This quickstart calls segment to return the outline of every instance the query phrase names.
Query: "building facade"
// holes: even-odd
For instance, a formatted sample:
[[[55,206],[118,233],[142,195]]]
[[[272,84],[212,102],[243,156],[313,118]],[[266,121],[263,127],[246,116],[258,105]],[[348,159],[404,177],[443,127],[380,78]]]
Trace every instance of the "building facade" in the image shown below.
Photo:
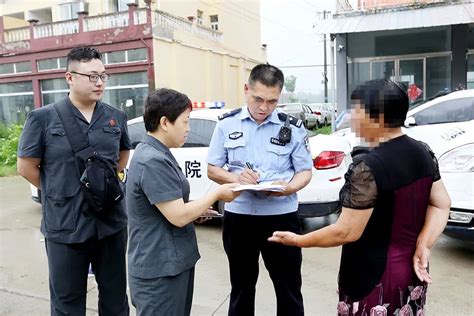
[[[30,110],[53,102],[67,95],[68,87],[64,78],[66,63],[65,57],[70,49],[77,46],[94,46],[102,52],[106,71],[111,74],[104,95],[104,101],[125,111],[129,118],[140,116],[147,93],[159,87],[173,88],[187,94],[195,103],[210,102],[219,102],[230,108],[244,104],[242,89],[250,71],[257,63],[266,62],[266,53],[260,42],[260,11],[259,1],[252,1],[249,7],[238,1],[222,1],[218,0],[200,1],[195,0],[177,1],[169,0],[161,1],[102,0],[79,1],[51,0],[42,1],[22,0],[4,0],[0,6],[0,123],[22,122]]]
[[[441,1],[359,0],[355,9],[346,6],[325,23],[320,25],[320,32],[332,35],[334,50],[337,94],[336,100],[339,110],[346,109],[350,101],[350,95],[356,86],[368,80],[385,78],[404,83],[407,87],[411,105],[459,89],[474,88],[474,4],[469,1]]]

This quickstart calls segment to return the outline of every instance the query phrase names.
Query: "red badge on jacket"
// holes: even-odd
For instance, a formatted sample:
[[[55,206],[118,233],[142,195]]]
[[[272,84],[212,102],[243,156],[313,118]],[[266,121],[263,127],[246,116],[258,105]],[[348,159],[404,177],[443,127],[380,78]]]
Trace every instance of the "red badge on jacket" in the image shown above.
[[[109,125],[113,127],[114,126],[116,125],[116,121],[113,119],[112,118],[109,122]]]

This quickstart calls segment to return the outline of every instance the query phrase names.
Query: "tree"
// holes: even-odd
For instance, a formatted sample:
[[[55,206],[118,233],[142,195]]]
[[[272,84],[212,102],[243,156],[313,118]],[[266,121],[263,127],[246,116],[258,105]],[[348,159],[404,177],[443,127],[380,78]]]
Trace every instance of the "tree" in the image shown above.
[[[294,93],[296,84],[296,77],[292,75],[289,75],[285,80],[284,84],[286,91],[290,93]]]

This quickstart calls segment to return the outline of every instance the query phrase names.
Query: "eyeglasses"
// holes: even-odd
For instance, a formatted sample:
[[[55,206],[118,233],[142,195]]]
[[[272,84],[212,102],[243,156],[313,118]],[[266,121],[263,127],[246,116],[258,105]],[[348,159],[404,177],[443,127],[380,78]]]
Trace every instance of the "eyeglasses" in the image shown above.
[[[265,99],[258,96],[251,95],[254,101],[254,102],[260,105],[266,102],[270,105],[273,106],[277,105],[278,103],[278,99],[274,99],[266,100]]]
[[[73,71],[70,71],[71,73],[78,74],[80,75],[89,77],[89,81],[94,82],[98,82],[99,78],[104,82],[109,81],[107,80],[111,77],[110,76],[109,74],[100,74],[102,75],[96,74],[86,74]]]

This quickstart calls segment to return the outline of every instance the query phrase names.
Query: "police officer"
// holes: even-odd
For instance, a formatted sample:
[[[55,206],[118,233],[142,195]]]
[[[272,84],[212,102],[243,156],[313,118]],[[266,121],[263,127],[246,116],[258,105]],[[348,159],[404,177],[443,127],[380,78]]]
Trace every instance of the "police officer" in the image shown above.
[[[129,309],[126,291],[126,270],[125,255],[127,240],[127,222],[123,201],[99,216],[93,213],[88,206],[80,189],[79,171],[76,167],[76,160],[66,135],[67,127],[63,125],[53,105],[49,105],[33,111],[29,114],[20,139],[18,153],[18,172],[42,192],[41,197],[43,216],[41,224],[41,231],[45,237],[46,252],[48,260],[51,309],[51,315],[85,315],[86,305],[88,266],[91,262],[99,290],[99,313],[103,315],[129,315]],[[100,52],[92,47],[73,48],[67,56],[67,70],[65,77],[70,87],[69,96],[57,102],[58,105],[70,107],[83,133],[88,136],[89,146],[116,166],[118,172],[126,166],[131,146],[127,129],[127,119],[125,113],[100,101],[109,75],[105,71]]]
[[[301,289],[301,267],[302,257],[301,250],[295,247],[286,247],[266,241],[277,227],[284,227],[291,232],[300,232],[301,228],[297,213],[298,204],[296,192],[308,184],[311,178],[312,164],[306,132],[301,121],[275,110],[280,96],[284,81],[283,73],[276,67],[266,64],[260,64],[252,69],[248,82],[244,87],[247,105],[222,115],[212,137],[208,155],[208,177],[218,183],[238,182],[242,184],[255,184],[268,181],[284,186],[283,192],[265,192],[245,191],[231,203],[226,204],[223,222],[223,243],[229,262],[231,285],[229,315],[254,315],[255,291],[259,266],[258,262],[260,253],[274,285],[277,299],[277,315],[304,315],[304,310]]]

